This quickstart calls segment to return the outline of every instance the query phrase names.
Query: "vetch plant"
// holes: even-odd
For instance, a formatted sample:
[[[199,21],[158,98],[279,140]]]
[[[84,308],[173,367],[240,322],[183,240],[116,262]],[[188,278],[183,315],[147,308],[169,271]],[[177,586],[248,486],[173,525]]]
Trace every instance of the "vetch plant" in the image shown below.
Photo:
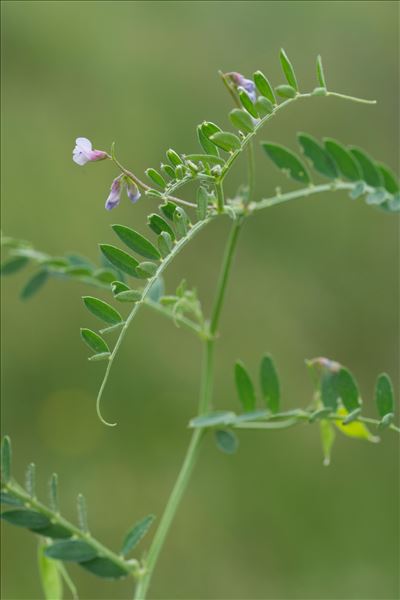
[[[220,318],[240,231],[246,221],[265,209],[313,195],[346,191],[352,200],[363,198],[366,204],[392,214],[400,210],[399,184],[390,169],[356,146],[346,146],[332,138],[317,139],[306,133],[298,133],[297,138],[302,156],[271,140],[261,141],[261,150],[270,162],[298,185],[295,190],[284,192],[280,188],[260,199],[255,197],[254,142],[269,121],[295,102],[316,96],[323,100],[329,96],[371,106],[376,103],[331,91],[327,85],[320,56],[317,60],[317,87],[308,93],[300,91],[294,69],[283,49],[280,56],[285,83],[274,88],[260,70],[250,80],[237,72],[219,74],[235,105],[228,116],[236,132],[223,130],[210,120],[197,126],[199,153],[181,154],[170,148],[160,169],[148,168],[146,173],[148,184],[119,162],[113,144],[110,151],[96,150],[87,138],[77,138],[72,160],[90,169],[89,161],[111,160],[118,171],[106,200],[106,209],[114,211],[125,194],[131,202],[156,202],[159,210],[148,215],[151,240],[124,224],[112,224],[117,243],[100,243],[101,264],[95,265],[77,254],[54,257],[36,249],[29,243],[13,238],[2,238],[10,256],[2,265],[2,275],[14,274],[30,262],[37,266],[37,271],[22,289],[22,298],[27,299],[39,291],[50,277],[83,282],[94,289],[83,300],[88,325],[81,328],[81,336],[91,353],[89,361],[104,362],[105,369],[97,397],[96,412],[105,426],[116,427],[112,407],[101,405],[107,382],[122,343],[140,308],[145,306],[193,332],[203,343],[203,364],[198,409],[189,424],[192,434],[182,466],[164,511],[153,525],[154,515],[143,516],[126,534],[120,549],[114,552],[98,541],[89,529],[86,504],[82,495],[77,496],[78,526],[64,518],[59,509],[57,474],[51,475],[47,505],[38,499],[35,490],[35,465],[28,465],[24,486],[12,476],[10,438],[5,436],[2,443],[2,502],[9,507],[2,514],[3,520],[33,532],[39,537],[39,566],[45,597],[54,600],[62,597],[63,582],[68,586],[74,599],[78,594],[65,566],[72,561],[99,578],[117,579],[127,577],[134,579],[134,599],[146,599],[160,553],[199,455],[201,443],[206,435],[213,435],[218,448],[229,455],[237,451],[240,429],[284,429],[311,423],[319,428],[325,465],[329,465],[336,433],[374,443],[389,431],[400,432],[394,421],[394,394],[390,378],[385,372],[377,376],[375,395],[377,413],[376,417],[364,415],[361,392],[350,370],[336,361],[323,357],[306,360],[313,384],[311,399],[304,407],[288,411],[282,406],[280,378],[272,357],[266,353],[260,360],[258,385],[253,382],[245,366],[240,360],[234,365],[233,374],[238,396],[239,412],[219,406],[218,398],[213,397],[214,359]],[[165,293],[163,276],[168,266],[193,238],[212,221],[220,218],[229,218],[232,224],[223,259],[211,315],[205,316],[197,293],[183,281],[173,293]],[[248,180],[232,198],[225,193],[226,179],[242,155],[247,156]],[[138,551],[137,546],[152,527],[155,533],[146,551]],[[197,183],[197,197],[182,198],[186,183]]]

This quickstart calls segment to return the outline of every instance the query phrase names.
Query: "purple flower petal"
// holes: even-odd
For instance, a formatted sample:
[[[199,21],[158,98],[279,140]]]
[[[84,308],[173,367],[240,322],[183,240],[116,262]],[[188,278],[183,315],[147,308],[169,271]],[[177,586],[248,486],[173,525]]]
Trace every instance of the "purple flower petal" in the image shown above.
[[[115,208],[120,203],[121,195],[121,175],[113,180],[111,187],[110,192],[105,204],[105,208],[108,210]]]

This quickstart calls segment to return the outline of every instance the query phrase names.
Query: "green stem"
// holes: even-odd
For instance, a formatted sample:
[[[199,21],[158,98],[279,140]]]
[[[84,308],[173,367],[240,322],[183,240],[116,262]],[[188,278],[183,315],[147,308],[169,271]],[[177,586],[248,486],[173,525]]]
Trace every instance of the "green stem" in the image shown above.
[[[198,456],[200,444],[205,432],[201,430],[194,430],[182,466],[148,553],[145,563],[145,572],[139,580],[135,592],[134,600],[144,600],[146,596],[157,560],[188,483]],[[227,286],[240,229],[243,221],[239,219],[234,222],[227,244],[219,278],[210,324],[210,337],[205,342],[201,388],[198,415],[204,414],[209,410],[212,399],[214,372],[214,359],[215,339]]]
[[[222,214],[224,211],[224,203],[225,205],[224,199],[223,186],[221,181],[219,181],[215,183],[215,187],[217,196],[217,209],[218,213]]]

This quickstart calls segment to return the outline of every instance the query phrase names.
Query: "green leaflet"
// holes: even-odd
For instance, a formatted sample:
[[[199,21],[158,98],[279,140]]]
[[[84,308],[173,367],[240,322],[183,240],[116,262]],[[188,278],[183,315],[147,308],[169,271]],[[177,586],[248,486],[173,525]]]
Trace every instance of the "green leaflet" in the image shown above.
[[[321,379],[320,387],[321,395],[321,399],[325,407],[329,408],[333,411],[337,410],[339,398],[340,399],[346,411],[346,415],[360,408],[361,406],[359,390],[355,380],[349,370],[342,366],[337,370],[331,371],[324,370]]]
[[[157,260],[161,257],[156,247],[148,240],[143,236],[129,227],[122,225],[112,225],[112,228],[121,240],[124,243],[132,250],[137,253],[146,258]]]
[[[11,443],[9,436],[4,436],[1,443],[1,475],[2,479],[6,484],[10,480],[11,476],[11,462],[12,458]]]
[[[95,353],[110,352],[109,348],[107,344],[100,335],[91,330],[87,328],[81,328],[80,332],[83,340]]]
[[[41,536],[54,539],[64,539],[72,537],[73,533],[68,529],[58,524],[54,524],[52,523],[46,527],[35,529],[35,533]]]
[[[245,412],[249,412],[254,410],[256,403],[256,399],[254,387],[249,375],[245,367],[242,362],[238,361],[235,365],[235,381],[239,399]]]
[[[113,580],[128,576],[127,571],[123,569],[118,565],[113,562],[107,558],[103,557],[97,557],[87,561],[80,561],[79,566],[85,569],[95,575],[102,578],[107,579]]]
[[[235,150],[240,149],[241,145],[240,139],[235,135],[229,132],[221,132],[223,131],[212,134],[210,138],[216,145],[227,152],[231,152]]]
[[[283,97],[284,98],[294,98],[297,94],[296,89],[293,87],[289,85],[280,85],[275,88],[275,90],[279,96]]]
[[[240,101],[242,105],[249,114],[253,117],[257,119],[259,116],[256,108],[252,101],[249,97],[246,91],[240,89],[238,93]]]
[[[321,87],[327,89],[326,81],[321,57],[319,54],[317,57],[317,61],[316,65],[317,69],[317,79]]]
[[[229,115],[232,124],[240,130],[245,133],[251,133],[254,129],[254,124],[250,116],[246,111],[236,108],[231,111]]]
[[[175,203],[168,201],[158,207],[160,208],[160,209],[166,218],[172,221],[173,220],[173,216],[177,206]]]
[[[103,321],[107,323],[114,324],[121,323],[123,320],[121,316],[118,311],[105,302],[97,298],[90,296],[84,296],[83,300],[86,307],[91,313]]]
[[[128,291],[130,290],[129,286],[122,282],[118,281],[113,281],[111,284],[112,293],[113,293],[115,297],[118,294],[124,291]]]
[[[177,207],[173,215],[173,220],[177,233],[181,237],[185,237],[189,230],[191,225],[190,220],[185,210],[181,207]]]
[[[199,142],[204,151],[208,154],[218,156],[219,152],[215,144],[210,140],[210,136],[215,133],[222,131],[218,126],[213,123],[209,122],[204,122],[197,127],[197,133]]]
[[[335,164],[328,152],[310,135],[303,133],[298,133],[298,140],[302,148],[304,154],[311,162],[316,171],[327,178],[334,179],[338,177],[338,172]]]
[[[344,407],[350,413],[361,407],[360,396],[356,381],[350,371],[344,367],[341,367],[339,371],[335,375],[335,386],[337,395],[341,400]]]
[[[59,506],[58,483],[58,475],[55,473],[53,473],[50,479],[49,484],[49,494],[50,506],[54,513],[55,512],[59,512]]]
[[[164,258],[169,255],[173,247],[173,241],[170,235],[170,234],[165,231],[162,231],[158,237],[158,246],[161,254],[163,258]]]
[[[335,140],[330,138],[324,138],[325,147],[328,152],[336,164],[339,171],[346,179],[353,181],[357,181],[361,179],[361,172],[355,159],[349,151],[345,147]]]
[[[383,180],[383,184],[385,188],[388,192],[392,194],[396,194],[399,190],[399,184],[397,179],[393,172],[384,164],[378,163],[377,166],[382,176]]]
[[[37,273],[30,279],[28,281],[22,290],[20,296],[22,300],[26,300],[30,298],[35,294],[41,289],[48,279],[49,275],[48,271],[44,270]]]
[[[297,91],[299,90],[297,80],[295,74],[294,69],[284,49],[280,49],[280,59],[282,68],[286,78],[289,85]]]
[[[239,443],[237,437],[233,431],[227,430],[215,430],[215,438],[217,446],[221,451],[227,454],[233,454],[237,451]]]
[[[394,413],[394,395],[392,383],[390,377],[386,373],[382,373],[377,380],[375,391],[375,400],[379,415],[383,419],[386,415]]]
[[[148,225],[158,236],[162,231],[166,231],[170,235],[173,240],[175,240],[175,234],[173,230],[169,224],[159,215],[155,213],[148,216]]]
[[[152,284],[148,292],[147,297],[150,300],[154,302],[159,302],[161,297],[165,294],[165,288],[164,281],[162,276],[158,276]]]
[[[166,155],[168,159],[174,167],[178,166],[178,165],[182,164],[182,160],[178,154],[173,149],[169,149],[166,153]]]
[[[63,588],[61,575],[56,562],[46,557],[44,552],[46,545],[40,542],[38,549],[38,565],[40,577],[45,599],[48,600],[62,600],[63,596]]]
[[[295,154],[288,149],[281,145],[268,142],[261,142],[263,149],[276,166],[283,171],[294,180],[307,184],[311,181],[306,169],[302,163]]]
[[[124,251],[112,245],[106,244],[100,244],[100,249],[103,254],[110,263],[119,270],[131,276],[136,277],[136,268],[139,262],[130,255]]]
[[[151,514],[145,517],[134,525],[132,529],[127,533],[123,541],[121,553],[125,556],[137,545],[146,534],[151,526],[156,516]]]
[[[273,413],[279,412],[280,406],[280,386],[277,372],[271,356],[267,355],[262,358],[260,366],[260,381],[263,398],[269,410]]]
[[[132,303],[138,302],[142,299],[142,295],[143,295],[141,291],[132,289],[128,289],[130,290],[125,290],[115,294],[115,299],[121,302],[134,302]]]
[[[154,276],[157,271],[157,265],[154,263],[147,261],[145,261],[140,263],[137,267],[136,271],[137,275],[141,278],[148,279],[153,276]]]
[[[29,529],[36,530],[41,529],[50,525],[51,523],[47,517],[36,511],[28,509],[16,509],[4,512],[0,515],[1,519],[2,519],[13,525]]]
[[[196,203],[197,203],[196,213],[199,220],[203,220],[207,217],[208,201],[208,194],[207,189],[202,186],[198,187]]]
[[[274,111],[274,106],[271,101],[266,98],[262,96],[259,96],[255,102],[255,106],[260,117],[262,117],[266,116],[270,114]]]
[[[162,163],[161,164],[160,166],[162,171],[171,179],[175,179],[175,172],[173,168],[170,165]]]
[[[151,180],[157,185],[163,189],[165,189],[166,185],[166,182],[160,173],[153,168],[148,168],[145,172],[149,179]]]
[[[97,556],[97,552],[86,542],[79,540],[67,540],[56,542],[46,547],[44,554],[49,558],[63,561],[76,562],[81,562],[91,560]]]
[[[350,151],[356,160],[361,171],[363,181],[364,181],[369,185],[375,188],[379,187],[383,185],[383,178],[380,171],[373,161],[370,156],[358,147],[350,147]]]
[[[324,370],[321,377],[320,384],[320,393],[322,402],[325,407],[333,411],[337,410],[338,401],[336,388],[335,384],[336,372]]]
[[[16,256],[11,258],[7,261],[1,265],[1,276],[13,274],[21,269],[28,264],[29,260],[27,256]]]
[[[265,76],[261,71],[255,71],[253,78],[256,86],[261,95],[262,96],[269,100],[272,105],[276,104],[276,101],[273,89],[268,80]]]
[[[22,507],[24,506],[22,501],[17,498],[14,497],[6,492],[2,491],[1,490],[0,497],[0,503],[12,506],[17,506]]]
[[[110,352],[102,352],[104,353],[99,353],[94,355],[90,357],[89,358],[88,360],[93,362],[97,362],[105,360],[107,360],[110,358],[111,354]]]

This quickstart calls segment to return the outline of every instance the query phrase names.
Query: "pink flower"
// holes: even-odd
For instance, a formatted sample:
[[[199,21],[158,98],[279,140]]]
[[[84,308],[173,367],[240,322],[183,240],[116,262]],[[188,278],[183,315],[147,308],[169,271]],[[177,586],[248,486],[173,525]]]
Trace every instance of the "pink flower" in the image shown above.
[[[121,196],[121,176],[114,179],[111,186],[110,193],[106,201],[105,208],[108,210],[110,210],[117,206],[120,202]]]
[[[76,139],[76,145],[73,151],[73,161],[77,164],[81,166],[85,165],[88,161],[95,161],[104,159],[108,156],[106,152],[92,149],[92,143],[86,138],[81,137]]]

